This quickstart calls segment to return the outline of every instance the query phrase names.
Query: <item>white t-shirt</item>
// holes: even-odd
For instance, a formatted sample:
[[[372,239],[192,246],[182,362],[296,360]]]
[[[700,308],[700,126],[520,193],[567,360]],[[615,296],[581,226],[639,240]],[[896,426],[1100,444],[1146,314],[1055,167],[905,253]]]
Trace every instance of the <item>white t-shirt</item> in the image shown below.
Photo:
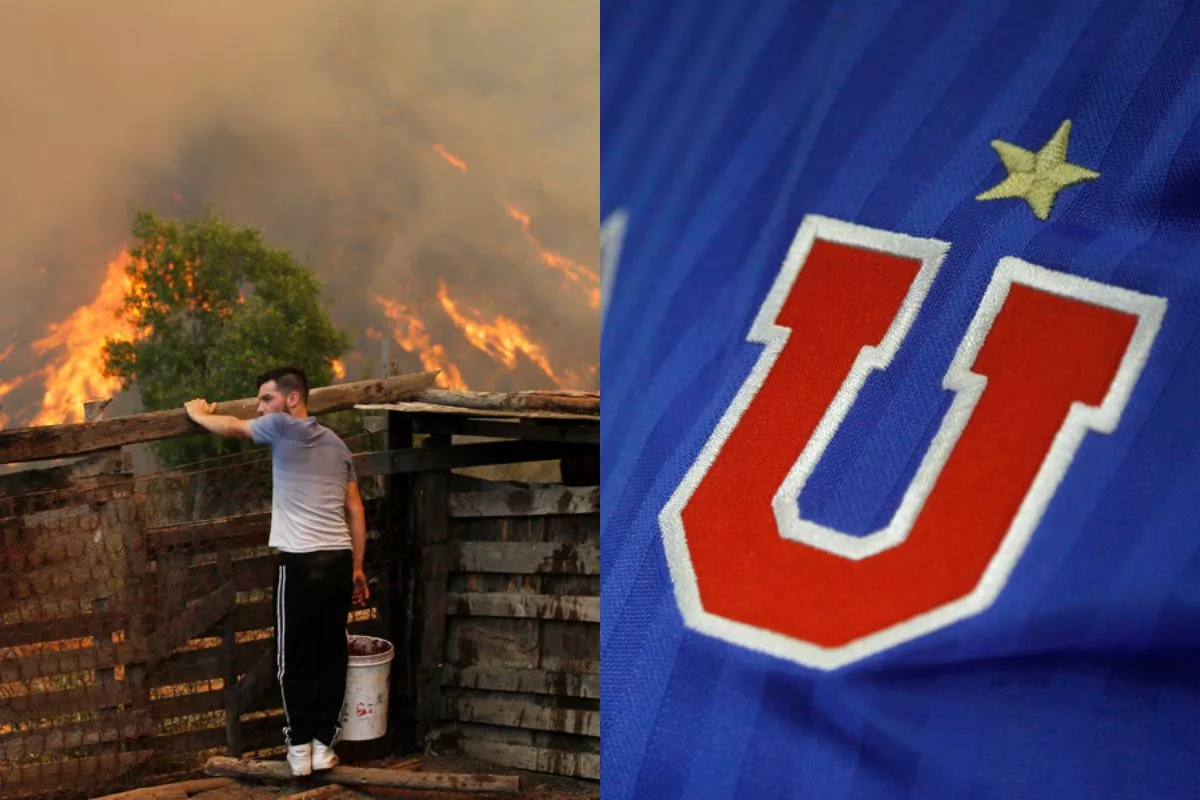
[[[351,549],[351,540],[345,512],[345,495],[348,482],[356,480],[351,454],[347,446],[334,432],[319,424],[314,417],[297,418],[285,413],[271,413],[253,420],[250,425],[253,441],[271,447],[273,465],[272,517],[269,546],[285,552],[298,553],[326,550]]]

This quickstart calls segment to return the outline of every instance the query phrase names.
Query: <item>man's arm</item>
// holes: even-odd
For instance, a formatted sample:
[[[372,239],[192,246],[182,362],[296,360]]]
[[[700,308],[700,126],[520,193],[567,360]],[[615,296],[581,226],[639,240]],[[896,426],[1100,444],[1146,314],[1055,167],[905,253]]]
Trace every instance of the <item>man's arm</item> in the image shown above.
[[[209,403],[202,399],[194,399],[185,404],[185,409],[190,419],[214,434],[228,437],[250,439],[252,435],[249,421],[230,416],[213,414],[216,408],[216,403]]]
[[[360,493],[356,481],[352,480],[347,483],[345,504],[347,521],[351,538],[353,561],[353,603],[364,607],[370,595],[364,568],[366,539],[365,512]]]

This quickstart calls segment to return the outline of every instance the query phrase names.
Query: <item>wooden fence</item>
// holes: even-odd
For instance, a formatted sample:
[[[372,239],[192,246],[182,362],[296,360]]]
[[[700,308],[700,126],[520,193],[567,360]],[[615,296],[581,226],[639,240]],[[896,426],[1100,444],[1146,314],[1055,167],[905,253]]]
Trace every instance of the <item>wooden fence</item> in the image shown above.
[[[599,488],[545,487],[449,493],[445,574],[447,586],[445,640],[432,645],[444,654],[438,721],[431,738],[437,746],[456,746],[475,756],[520,768],[599,779]]]
[[[278,752],[284,720],[275,675],[273,592],[277,556],[264,547],[270,522],[267,464],[261,461],[232,466],[237,495],[221,497],[210,474],[206,497],[194,481],[171,476],[133,477],[117,453],[104,454],[20,480],[25,490],[0,498],[0,795],[6,798],[92,794],[191,772],[205,755]],[[398,648],[392,671],[389,745],[396,752],[457,742],[470,754],[521,768],[596,778],[598,755],[598,489],[591,487],[548,486],[487,488],[487,483],[452,474],[454,468],[539,461],[561,461],[564,474],[595,472],[599,431],[594,419],[487,419],[440,413],[389,410],[386,445],[354,455],[360,481],[383,475],[384,493],[367,501],[370,532],[366,566],[374,586],[371,608],[353,613],[349,629],[390,638]],[[216,508],[220,517],[179,521]]]

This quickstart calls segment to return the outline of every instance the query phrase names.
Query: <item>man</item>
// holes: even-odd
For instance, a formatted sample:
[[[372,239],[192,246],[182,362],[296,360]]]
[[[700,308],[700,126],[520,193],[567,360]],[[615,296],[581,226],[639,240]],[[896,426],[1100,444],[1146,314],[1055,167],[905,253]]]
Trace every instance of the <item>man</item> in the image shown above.
[[[298,777],[335,766],[338,760],[333,748],[340,734],[339,722],[345,689],[348,655],[345,625],[351,602],[363,606],[369,595],[364,568],[365,516],[349,449],[339,437],[307,414],[308,386],[305,373],[296,367],[281,367],[259,376],[257,420],[248,421],[214,413],[216,405],[197,398],[184,405],[191,420],[220,436],[249,439],[271,447],[273,463],[273,503],[269,545],[282,553],[276,589],[277,670],[287,722],[284,730],[291,772]]]

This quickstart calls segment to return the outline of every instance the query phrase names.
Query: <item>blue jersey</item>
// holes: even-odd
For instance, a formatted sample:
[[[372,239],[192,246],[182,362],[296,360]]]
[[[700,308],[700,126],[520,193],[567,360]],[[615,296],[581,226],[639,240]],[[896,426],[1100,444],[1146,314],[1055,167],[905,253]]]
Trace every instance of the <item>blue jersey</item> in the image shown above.
[[[602,10],[603,477],[602,592],[602,796],[646,799],[1200,798],[1200,4],[1116,0],[826,3],[605,0]]]

